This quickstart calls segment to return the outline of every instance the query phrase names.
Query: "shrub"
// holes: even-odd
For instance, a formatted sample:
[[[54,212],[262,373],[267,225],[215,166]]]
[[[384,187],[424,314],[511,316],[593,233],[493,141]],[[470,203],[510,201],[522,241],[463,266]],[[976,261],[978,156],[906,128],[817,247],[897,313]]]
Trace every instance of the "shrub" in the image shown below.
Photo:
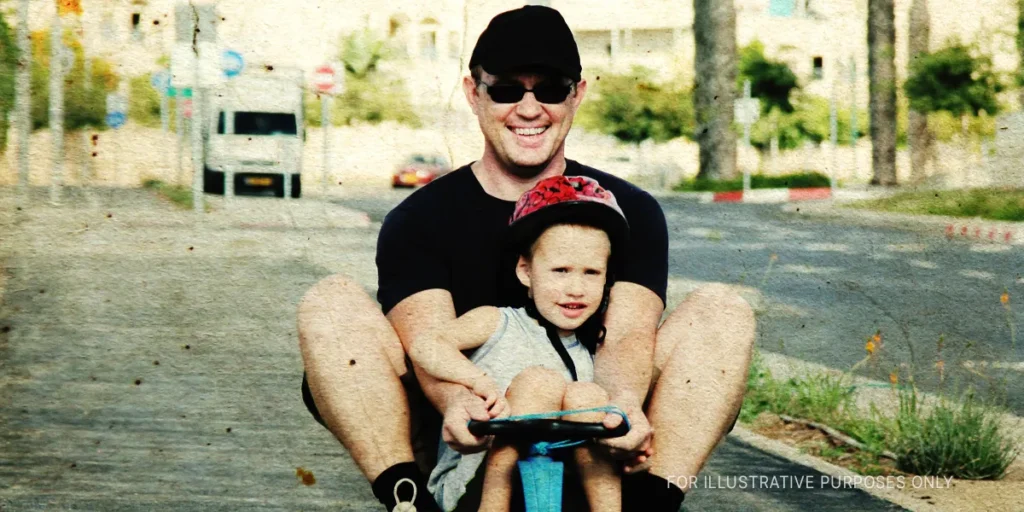
[[[667,84],[656,84],[652,78],[653,72],[646,68],[634,67],[631,73],[623,75],[599,74],[600,78],[593,81],[592,97],[582,104],[578,117],[580,125],[587,129],[611,135],[624,142],[639,143],[648,139],[663,141],[682,136],[692,136],[695,125],[693,103],[690,91],[680,86],[674,81]]]
[[[814,188],[830,186],[830,178],[818,172],[805,172],[774,176],[768,176],[757,174],[751,176],[751,189],[776,188]],[[741,177],[729,180],[690,179],[682,181],[673,188],[677,191],[705,191],[718,192],[742,190],[744,185]]]
[[[893,450],[898,456],[897,463],[900,470],[919,475],[952,476],[963,479],[1000,479],[1017,455],[1014,440],[1010,438],[1000,429],[999,420],[992,410],[977,402],[971,394],[966,395],[964,400],[958,404],[944,400],[926,415],[920,413],[915,390],[902,392],[900,398],[900,411],[892,442]]]

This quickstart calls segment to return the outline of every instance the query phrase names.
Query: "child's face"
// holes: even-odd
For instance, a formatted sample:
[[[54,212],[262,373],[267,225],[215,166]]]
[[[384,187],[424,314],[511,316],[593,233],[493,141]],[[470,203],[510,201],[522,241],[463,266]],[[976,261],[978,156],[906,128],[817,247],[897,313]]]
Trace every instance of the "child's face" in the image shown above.
[[[597,311],[602,301],[611,247],[609,239],[605,232],[596,228],[571,225],[557,225],[546,230],[534,244],[531,262],[521,257],[516,270],[519,280],[528,287],[539,313],[562,331],[563,335],[578,328]]]

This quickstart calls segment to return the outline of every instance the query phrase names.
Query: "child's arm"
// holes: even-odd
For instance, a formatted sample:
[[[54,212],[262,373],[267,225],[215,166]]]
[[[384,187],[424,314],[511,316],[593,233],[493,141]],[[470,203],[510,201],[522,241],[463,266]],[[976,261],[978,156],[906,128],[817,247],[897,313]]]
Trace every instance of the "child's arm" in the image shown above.
[[[501,313],[497,307],[484,306],[474,309],[455,319],[440,326],[436,329],[425,332],[413,340],[409,353],[409,358],[434,378],[460,384],[470,389],[487,400],[489,407],[497,397],[497,386],[491,378],[461,353],[461,350],[479,347],[493,335],[498,325]]]

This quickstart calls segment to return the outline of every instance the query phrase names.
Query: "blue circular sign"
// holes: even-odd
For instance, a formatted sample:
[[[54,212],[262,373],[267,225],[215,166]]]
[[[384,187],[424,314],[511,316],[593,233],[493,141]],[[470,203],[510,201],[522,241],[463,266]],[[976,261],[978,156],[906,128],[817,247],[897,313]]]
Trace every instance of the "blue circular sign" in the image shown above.
[[[107,125],[115,129],[122,127],[126,121],[126,117],[125,113],[121,112],[112,112],[107,114],[105,120]]]
[[[154,89],[161,93],[165,93],[169,89],[171,80],[171,75],[167,70],[162,70],[152,74],[151,79],[151,84]]]
[[[232,50],[225,50],[222,55],[222,69],[225,75],[229,78],[239,75],[244,68],[244,61],[243,57],[239,52]]]

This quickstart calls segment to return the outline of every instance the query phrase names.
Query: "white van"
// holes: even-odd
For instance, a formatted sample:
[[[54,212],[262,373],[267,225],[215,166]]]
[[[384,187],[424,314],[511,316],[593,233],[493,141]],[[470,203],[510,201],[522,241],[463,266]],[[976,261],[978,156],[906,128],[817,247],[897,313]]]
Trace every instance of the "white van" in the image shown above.
[[[303,100],[303,84],[301,72],[272,71],[265,76],[239,76],[207,91],[206,126],[204,132],[204,192],[223,195],[225,188],[225,169],[230,168],[234,173],[234,190],[236,195],[264,195],[284,198],[284,179],[291,179],[291,196],[296,198],[301,196],[301,168],[304,137]]]

